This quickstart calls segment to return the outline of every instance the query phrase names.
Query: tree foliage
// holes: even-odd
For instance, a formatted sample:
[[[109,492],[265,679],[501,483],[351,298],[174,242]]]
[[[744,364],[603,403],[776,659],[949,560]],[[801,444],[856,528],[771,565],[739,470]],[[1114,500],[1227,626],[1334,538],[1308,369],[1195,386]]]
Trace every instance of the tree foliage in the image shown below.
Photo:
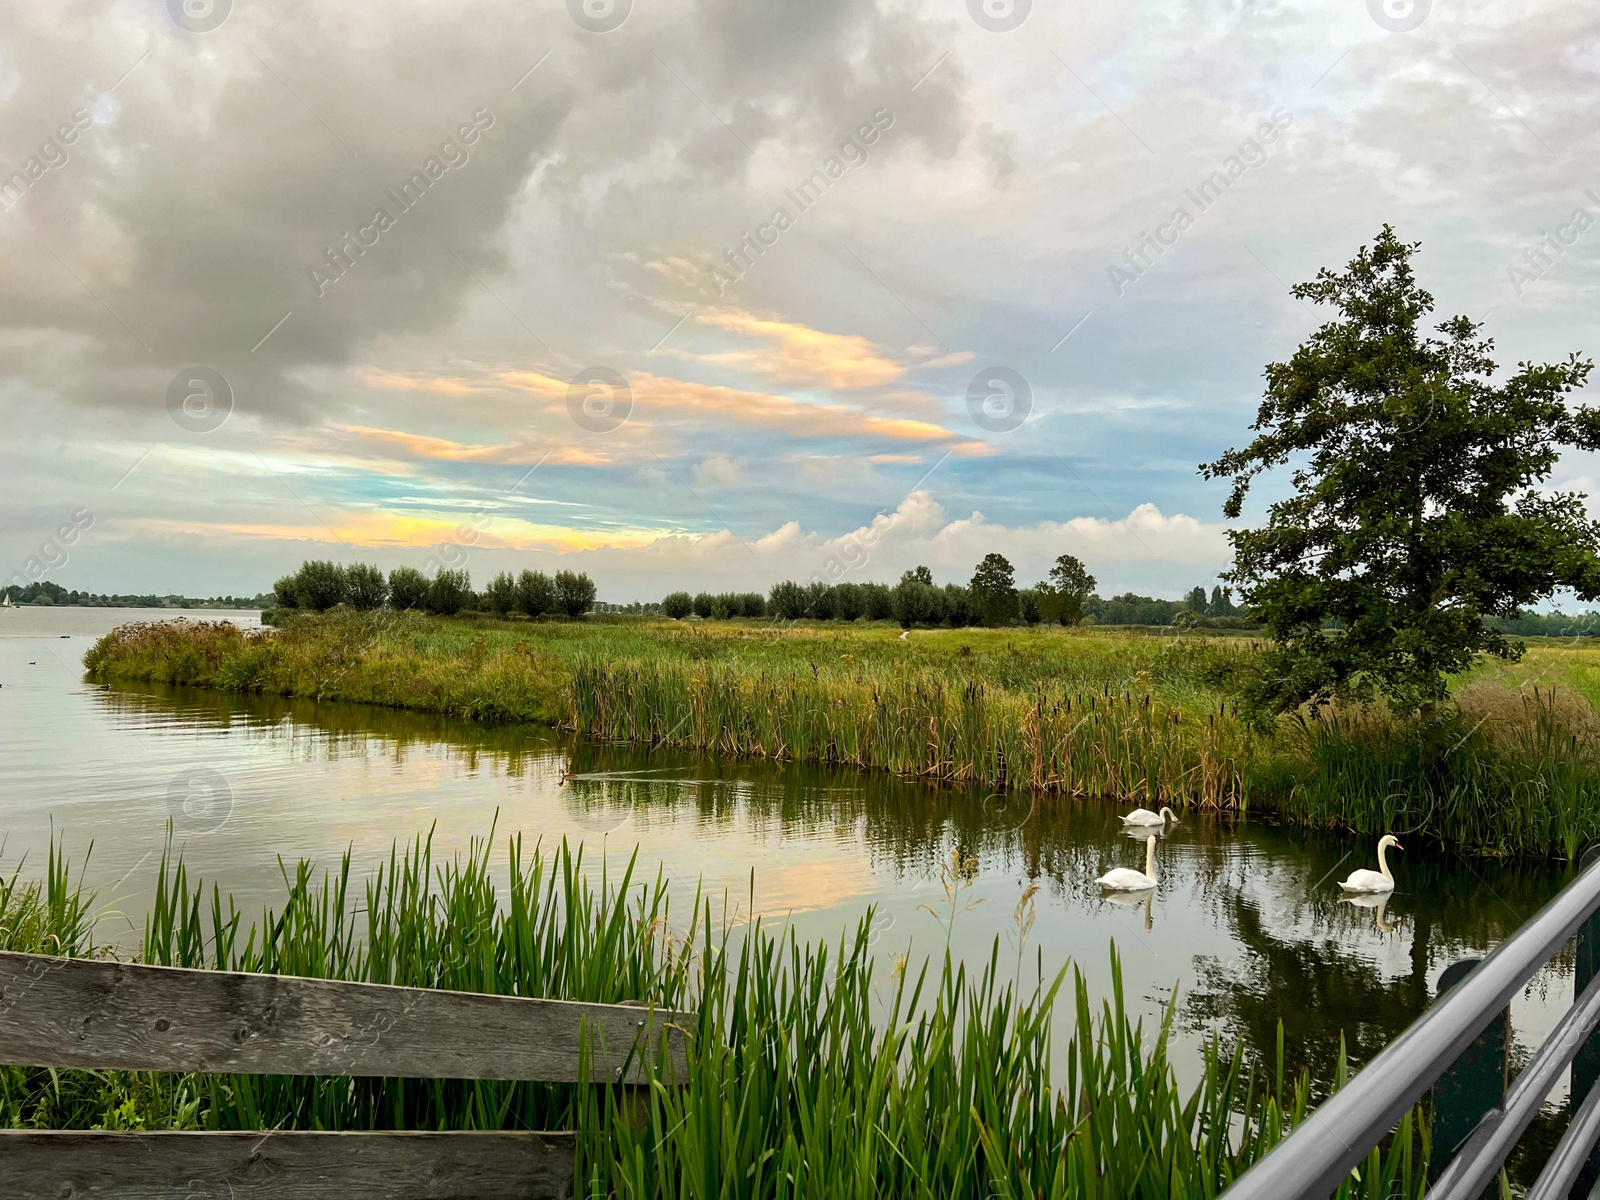
[[[1018,617],[1018,601],[1013,566],[1002,554],[991,552],[977,565],[969,587],[972,616],[987,626],[1011,625]]]
[[[1387,225],[1370,248],[1364,245],[1342,273],[1324,269],[1292,294],[1337,312],[1286,362],[1269,364],[1253,442],[1201,467],[1207,478],[1233,477],[1224,513],[1238,519],[1252,481],[1263,471],[1293,463],[1291,495],[1270,504],[1266,527],[1230,531],[1236,563],[1226,575],[1274,638],[1254,700],[1272,710],[1379,692],[1401,708],[1430,707],[1446,695],[1445,676],[1465,670],[1481,653],[1514,660],[1522,649],[1488,624],[1566,587],[1586,600],[1600,595],[1600,526],[1587,518],[1582,495],[1541,491],[1563,448],[1600,449],[1600,412],[1565,402],[1586,380],[1593,364],[1575,354],[1557,365],[1524,364],[1501,382],[1481,325],[1459,315],[1424,333],[1434,298],[1418,286],[1410,263],[1420,244],[1401,242]]]
[[[370,611],[382,608],[388,599],[389,587],[381,570],[374,565],[355,563],[346,569],[347,599],[351,606],[361,611]]]
[[[557,571],[554,577],[555,602],[558,609],[571,619],[579,619],[593,606],[597,592],[596,586],[586,573],[575,573],[568,571]]]
[[[472,598],[472,593],[469,574],[465,569],[453,570],[441,568],[429,585],[425,607],[430,613],[449,616],[460,612]]]
[[[332,561],[320,560],[308,560],[302,564],[295,578],[295,591],[298,607],[315,611],[324,611],[345,601],[347,593],[347,579],[345,569]]]
[[[531,618],[537,618],[555,611],[555,599],[554,586],[549,575],[544,572],[525,569],[518,575],[517,590],[517,609]]]
[[[426,606],[430,582],[417,568],[401,566],[393,569],[389,576],[389,603],[397,610],[419,609]]]
[[[509,573],[502,571],[494,576],[486,587],[484,593],[484,601],[490,612],[503,617],[518,607],[519,590],[516,578]]]

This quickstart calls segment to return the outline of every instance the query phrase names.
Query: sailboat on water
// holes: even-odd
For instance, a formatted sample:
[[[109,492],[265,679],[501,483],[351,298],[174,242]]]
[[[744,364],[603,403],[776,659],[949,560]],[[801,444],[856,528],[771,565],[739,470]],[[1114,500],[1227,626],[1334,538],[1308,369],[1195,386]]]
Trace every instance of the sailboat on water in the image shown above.
[[[12,602],[11,597],[9,592],[4,594],[3,601],[0,601],[0,608],[4,608],[9,609],[15,607]]]

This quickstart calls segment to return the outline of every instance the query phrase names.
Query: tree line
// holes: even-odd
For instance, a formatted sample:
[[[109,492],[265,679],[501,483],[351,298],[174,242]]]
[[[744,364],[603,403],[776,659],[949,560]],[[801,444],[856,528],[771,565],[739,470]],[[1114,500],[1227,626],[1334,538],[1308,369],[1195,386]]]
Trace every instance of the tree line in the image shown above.
[[[395,609],[449,616],[468,610],[491,612],[502,617],[517,612],[535,618],[554,614],[577,620],[594,607],[597,587],[586,573],[556,571],[553,576],[541,571],[499,572],[480,593],[473,590],[469,573],[464,569],[440,569],[432,579],[413,567],[396,567],[386,577],[379,567],[360,563],[345,565],[323,560],[307,560],[296,573],[279,579],[272,590],[277,607],[321,612],[342,604],[358,610]]]
[[[820,579],[804,584],[789,579],[774,585],[766,596],[759,592],[720,593],[677,591],[664,596],[659,609],[665,617],[719,619],[750,617],[784,620],[893,620],[908,628],[919,626],[1002,626],[1020,622],[1028,624],[1172,624],[1182,612],[1196,617],[1243,618],[1226,589],[1197,587],[1179,602],[1125,594],[1105,601],[1093,592],[1097,582],[1077,556],[1059,555],[1045,579],[1028,588],[1016,587],[1014,566],[1000,553],[986,554],[967,583],[936,584],[929,568],[920,565],[904,573],[898,583],[828,583]]]
[[[237,596],[189,597],[173,594],[104,594],[65,588],[49,580],[40,580],[23,586],[8,585],[0,589],[0,597],[8,599],[13,606],[58,606],[146,608],[258,609],[270,605],[274,597],[265,593],[252,596]]]

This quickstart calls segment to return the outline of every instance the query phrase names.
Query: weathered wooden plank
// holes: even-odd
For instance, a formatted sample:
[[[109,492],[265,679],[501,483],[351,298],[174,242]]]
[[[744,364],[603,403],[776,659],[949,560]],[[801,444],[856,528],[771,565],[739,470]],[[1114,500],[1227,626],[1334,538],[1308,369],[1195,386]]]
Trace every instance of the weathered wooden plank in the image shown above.
[[[664,1029],[672,1078],[684,1079],[684,1032],[692,1018],[643,1007],[580,1003],[258,974],[194,970],[0,952],[0,1063],[27,1066],[221,1073],[579,1081],[580,1036],[586,1031],[591,1045],[590,1082],[642,1082],[644,1053],[659,1053]]]
[[[347,1200],[548,1200],[572,1196],[575,1140],[571,1133],[491,1132],[266,1132],[214,1132],[127,1133],[0,1130],[0,1189],[8,1200]]]

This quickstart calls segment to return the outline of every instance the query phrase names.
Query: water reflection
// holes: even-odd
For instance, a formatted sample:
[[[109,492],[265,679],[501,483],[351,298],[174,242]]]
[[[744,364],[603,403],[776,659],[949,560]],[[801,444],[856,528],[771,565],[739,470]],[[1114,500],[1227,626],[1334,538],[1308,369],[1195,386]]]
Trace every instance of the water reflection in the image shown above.
[[[434,715],[145,687],[99,692],[96,701],[113,718],[203,737],[273,740],[275,751],[299,762],[382,759],[403,771],[414,760],[436,771],[439,746],[447,746],[457,775],[531,780],[511,821],[550,826],[538,806],[559,809],[564,832],[657,853],[677,873],[737,886],[756,871],[757,903],[768,915],[814,914],[807,928],[832,935],[874,903],[884,912],[885,950],[902,950],[898,937],[935,946],[923,906],[938,911],[940,871],[952,851],[978,864],[973,894],[986,906],[958,916],[953,940],[958,949],[986,956],[1025,884],[1042,888],[1035,938],[1049,963],[1074,959],[1103,981],[1104,947],[1113,936],[1122,944],[1124,966],[1151,1010],[1178,984],[1181,1032],[1191,1041],[1218,1029],[1271,1061],[1281,1019],[1291,1066],[1331,1078],[1343,1034],[1353,1063],[1365,1061],[1422,1011],[1443,968],[1458,957],[1485,951],[1532,914],[1563,881],[1560,869],[1462,858],[1420,848],[1401,867],[1399,890],[1388,896],[1341,896],[1335,880],[1366,852],[1366,842],[1192,814],[1176,826],[1129,829],[1103,804],[1030,804],[1021,823],[993,822],[995,799],[869,774],[658,752],[574,741],[541,731],[471,726]],[[1094,880],[1109,866],[1133,864],[1133,844],[1158,835],[1158,886],[1149,893],[1102,894]],[[790,877],[761,903],[764,874],[808,846],[811,860],[788,863]],[[1532,999],[1523,1025],[1547,1024],[1542,1001]]]
[[[1180,1002],[1173,1057],[1191,1080],[1199,1041],[1217,1030],[1271,1062],[1282,1018],[1290,1063],[1330,1078],[1342,1032],[1356,1064],[1365,1060],[1423,1010],[1446,964],[1485,951],[1534,912],[1564,881],[1559,867],[1454,858],[1408,840],[1395,894],[1375,906],[1339,895],[1337,880],[1368,859],[1371,842],[1188,813],[1179,825],[1125,831],[1118,816],[1129,807],[970,793],[867,774],[576,743],[542,730],[471,725],[440,716],[300,700],[151,687],[105,689],[84,683],[77,667],[85,641],[0,642],[0,803],[5,813],[6,861],[41,851],[54,829],[79,850],[95,838],[93,870],[135,928],[169,823],[190,864],[256,904],[278,894],[278,857],[329,860],[351,847],[359,869],[371,869],[393,841],[434,829],[437,850],[447,854],[486,830],[584,841],[593,854],[640,851],[641,868],[722,895],[808,937],[836,937],[875,905],[874,948],[883,955],[938,953],[947,938],[960,954],[987,959],[993,943],[1051,974],[1069,960],[1081,965],[1096,993],[1108,990],[1108,943],[1117,940],[1131,1002],[1154,1018],[1175,990]],[[1518,1043],[1536,1042],[1571,997],[1570,964],[1561,961],[1512,1004]],[[1150,893],[1104,897],[1094,881],[1108,866],[1139,865],[1139,841],[1158,835],[1158,886]],[[953,921],[940,874],[953,852],[976,865]],[[1021,942],[1013,915],[1027,887],[1037,886],[1035,923]]]

